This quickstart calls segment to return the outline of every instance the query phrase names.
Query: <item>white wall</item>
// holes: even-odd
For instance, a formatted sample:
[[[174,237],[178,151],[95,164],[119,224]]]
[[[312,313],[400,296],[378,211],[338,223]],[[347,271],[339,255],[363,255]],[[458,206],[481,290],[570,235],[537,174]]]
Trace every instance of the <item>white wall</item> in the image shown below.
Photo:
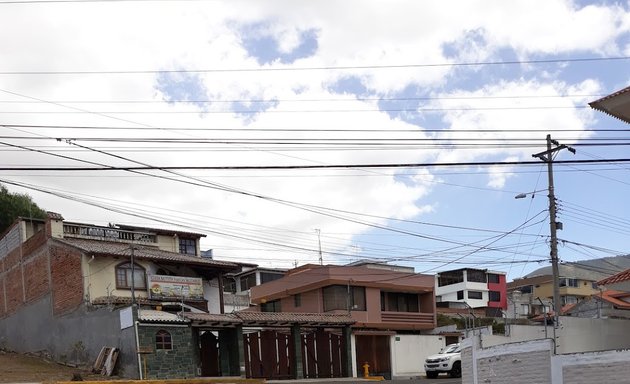
[[[630,383],[630,350],[615,350],[596,352],[554,355],[552,340],[544,340],[532,341],[480,348],[477,341],[473,347],[474,339],[466,340],[462,356],[462,384],[478,383],[511,384],[548,384]]]
[[[438,335],[393,335],[390,340],[391,350],[392,372],[392,377],[411,377],[424,375],[424,360],[430,355],[438,353],[445,345],[445,337]]]
[[[592,319],[567,317],[561,316],[560,321],[560,326],[556,331],[558,353],[571,353],[630,348],[630,320],[620,319]],[[545,325],[536,326],[522,325],[510,325],[510,336],[492,335],[482,335],[482,346],[487,347],[495,345],[541,339],[545,339]],[[553,328],[550,324],[547,328],[547,338],[553,338]]]

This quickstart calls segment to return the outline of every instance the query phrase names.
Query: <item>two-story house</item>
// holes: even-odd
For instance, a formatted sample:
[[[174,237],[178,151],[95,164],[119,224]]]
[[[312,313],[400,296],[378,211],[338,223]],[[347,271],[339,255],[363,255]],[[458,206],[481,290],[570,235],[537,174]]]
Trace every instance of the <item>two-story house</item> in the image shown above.
[[[118,367],[130,377],[142,375],[136,353],[143,339],[150,345],[144,360],[151,364],[146,371],[155,372],[158,364],[172,376],[191,377],[197,374],[191,322],[182,316],[184,312],[223,313],[221,281],[224,274],[241,269],[238,264],[199,257],[199,239],[205,235],[181,231],[116,225],[101,226],[65,221],[60,214],[50,214],[47,220],[20,218],[0,236],[0,343],[3,347],[22,352],[44,351],[55,359],[80,364],[91,363],[105,345],[120,349]],[[181,361],[190,362],[184,368]],[[180,360],[175,366],[174,357]],[[160,344],[154,341],[160,336]]]
[[[250,289],[255,286],[276,280],[282,277],[286,273],[286,269],[268,268],[259,267],[252,264],[242,264],[242,272],[226,274],[224,277],[223,285],[224,289],[224,307],[226,313],[244,310],[250,307]]]
[[[390,344],[391,336],[401,332],[409,334],[433,329],[436,325],[433,276],[414,273],[412,268],[365,263],[357,265],[317,265],[309,264],[288,271],[282,278],[251,288],[251,299],[261,312],[298,313],[349,314],[355,322],[352,326],[354,368],[361,367],[367,362],[370,366],[370,372],[387,375],[391,373]]]

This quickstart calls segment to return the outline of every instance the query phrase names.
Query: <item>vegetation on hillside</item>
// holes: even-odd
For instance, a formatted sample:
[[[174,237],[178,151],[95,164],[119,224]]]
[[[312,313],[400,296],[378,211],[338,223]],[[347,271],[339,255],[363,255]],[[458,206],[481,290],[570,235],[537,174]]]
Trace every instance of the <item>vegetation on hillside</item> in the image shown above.
[[[46,212],[35,203],[29,195],[9,192],[7,188],[3,185],[0,185],[0,233],[2,233],[14,222],[17,217],[25,217],[38,218],[42,219],[46,217]]]

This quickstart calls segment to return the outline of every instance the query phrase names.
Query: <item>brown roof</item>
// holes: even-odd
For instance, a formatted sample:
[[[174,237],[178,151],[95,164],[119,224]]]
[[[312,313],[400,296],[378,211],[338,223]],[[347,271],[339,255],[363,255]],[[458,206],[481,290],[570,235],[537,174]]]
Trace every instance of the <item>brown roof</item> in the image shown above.
[[[596,283],[599,285],[606,285],[616,283],[618,283],[630,280],[630,269],[625,270],[619,273],[609,277],[601,280]]]
[[[434,292],[434,276],[369,268],[365,266],[307,265],[290,271],[282,278],[260,285],[251,288],[251,300],[256,303],[263,299],[268,300],[273,300],[299,293],[306,292],[332,285],[345,285],[371,287],[376,287],[392,291],[416,293]]]
[[[356,323],[349,315],[345,314],[296,313],[282,312],[283,313],[239,311],[230,314],[186,313],[183,315],[197,325],[218,326],[225,326],[241,324],[245,326],[288,326],[297,324],[307,326],[320,326],[337,327]]]
[[[630,124],[630,86],[620,90],[602,98],[588,104],[594,109],[601,111]]]
[[[239,268],[238,264],[234,263],[203,258],[161,250],[155,247],[134,244],[134,257],[141,260],[165,261],[180,264],[192,265],[212,267],[230,270]],[[53,239],[56,241],[79,249],[87,254],[105,256],[114,256],[131,257],[131,244],[98,240],[71,238],[65,238],[63,239]]]

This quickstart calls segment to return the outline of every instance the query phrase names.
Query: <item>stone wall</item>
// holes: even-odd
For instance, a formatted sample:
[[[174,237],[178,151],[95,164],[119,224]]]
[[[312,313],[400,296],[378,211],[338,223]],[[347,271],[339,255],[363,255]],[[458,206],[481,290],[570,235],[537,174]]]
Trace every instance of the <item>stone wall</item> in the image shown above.
[[[197,366],[197,357],[193,341],[192,328],[186,325],[152,324],[138,324],[138,332],[140,349],[150,353],[143,354],[143,359],[146,364],[147,379],[160,379],[191,378],[196,376]],[[156,333],[161,330],[166,331],[170,333],[172,342],[172,349],[156,349]]]

